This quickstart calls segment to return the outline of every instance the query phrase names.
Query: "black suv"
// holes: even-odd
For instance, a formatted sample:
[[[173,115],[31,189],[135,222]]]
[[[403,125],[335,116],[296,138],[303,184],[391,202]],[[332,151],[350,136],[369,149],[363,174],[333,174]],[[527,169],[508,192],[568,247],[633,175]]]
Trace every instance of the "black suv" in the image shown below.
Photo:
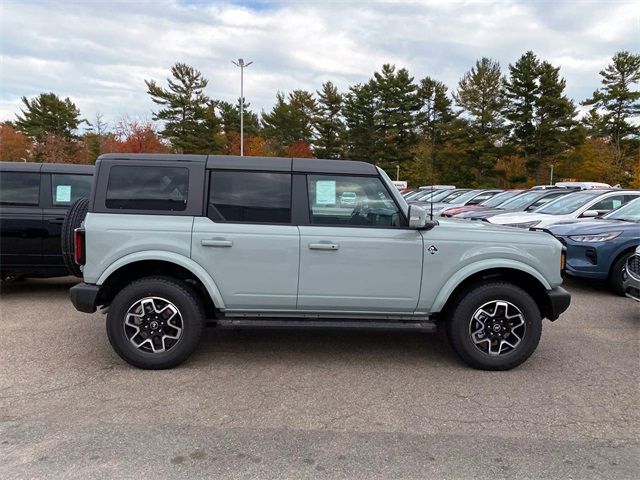
[[[5,162],[0,162],[0,279],[5,280],[28,277],[39,278],[69,275],[69,271],[65,265],[61,249],[61,230],[69,207],[77,198],[89,196],[92,186],[94,167],[81,165]]]

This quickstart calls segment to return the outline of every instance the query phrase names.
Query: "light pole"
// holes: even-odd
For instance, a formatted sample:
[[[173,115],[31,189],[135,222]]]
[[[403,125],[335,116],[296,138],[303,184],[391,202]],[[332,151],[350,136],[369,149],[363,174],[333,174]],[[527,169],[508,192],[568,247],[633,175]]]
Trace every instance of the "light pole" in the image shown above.
[[[243,123],[243,109],[244,105],[243,84],[243,72],[245,67],[249,67],[253,62],[251,61],[245,64],[244,59],[240,58],[236,61],[232,61],[233,64],[241,68],[241,85],[240,108],[240,156],[244,156],[244,146]]]
[[[400,168],[399,163],[396,166],[396,181],[399,181]]]

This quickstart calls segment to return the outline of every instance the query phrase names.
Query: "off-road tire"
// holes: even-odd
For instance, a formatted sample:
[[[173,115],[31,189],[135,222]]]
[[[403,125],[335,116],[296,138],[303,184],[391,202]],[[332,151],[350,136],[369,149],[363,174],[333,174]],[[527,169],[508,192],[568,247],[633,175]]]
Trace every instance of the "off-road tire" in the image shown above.
[[[472,286],[457,296],[445,322],[447,335],[452,347],[465,363],[474,368],[485,370],[509,370],[521,364],[528,359],[535,350],[540,340],[542,329],[542,320],[539,308],[531,296],[521,288],[508,282],[491,282]],[[514,350],[497,355],[491,355],[482,351],[474,342],[471,332],[471,325],[474,314],[484,305],[494,301],[505,301],[520,309],[524,322],[525,330],[521,340]]]
[[[80,278],[83,276],[79,265],[75,263],[74,256],[75,252],[74,243],[74,230],[82,225],[88,210],[89,198],[80,198],[71,205],[62,225],[61,234],[61,248],[64,263],[70,274]]]
[[[185,361],[195,350],[200,340],[205,323],[205,315],[202,303],[193,290],[184,283],[169,277],[154,276],[142,278],[131,283],[122,289],[112,301],[106,321],[106,327],[109,340],[116,353],[129,364],[144,369],[166,369],[175,367]],[[173,304],[179,312],[182,322],[182,332],[179,340],[170,348],[164,352],[154,353],[142,351],[131,343],[125,332],[125,320],[130,309],[136,302],[149,297],[153,297],[165,299]]]

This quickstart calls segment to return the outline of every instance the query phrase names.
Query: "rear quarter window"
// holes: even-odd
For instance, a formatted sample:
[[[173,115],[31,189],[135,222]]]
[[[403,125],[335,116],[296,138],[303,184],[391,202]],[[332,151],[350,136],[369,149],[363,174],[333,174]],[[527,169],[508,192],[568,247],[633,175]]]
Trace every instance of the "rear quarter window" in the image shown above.
[[[0,205],[9,206],[39,206],[40,178],[40,173],[22,172],[0,172]]]
[[[138,166],[114,166],[110,169],[105,201],[106,208],[111,209],[149,211],[184,211],[187,205],[189,178],[189,169],[180,167],[161,167],[153,166],[145,167]]]

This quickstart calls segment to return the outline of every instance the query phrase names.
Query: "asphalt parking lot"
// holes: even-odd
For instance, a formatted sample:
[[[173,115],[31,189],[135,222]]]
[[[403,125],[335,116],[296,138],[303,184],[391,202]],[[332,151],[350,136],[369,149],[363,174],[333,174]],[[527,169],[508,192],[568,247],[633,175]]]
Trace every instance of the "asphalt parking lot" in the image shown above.
[[[530,361],[510,372],[482,372],[469,369],[456,358],[442,334],[281,331],[219,331],[209,328],[197,353],[181,367],[170,371],[141,371],[127,365],[110,349],[104,329],[104,316],[98,313],[91,316],[75,312],[67,298],[72,279],[26,281],[3,285],[0,300],[0,478],[364,478],[637,478],[640,469],[639,304],[583,283],[566,282],[574,298],[570,310],[556,323],[546,321],[540,346]]]

